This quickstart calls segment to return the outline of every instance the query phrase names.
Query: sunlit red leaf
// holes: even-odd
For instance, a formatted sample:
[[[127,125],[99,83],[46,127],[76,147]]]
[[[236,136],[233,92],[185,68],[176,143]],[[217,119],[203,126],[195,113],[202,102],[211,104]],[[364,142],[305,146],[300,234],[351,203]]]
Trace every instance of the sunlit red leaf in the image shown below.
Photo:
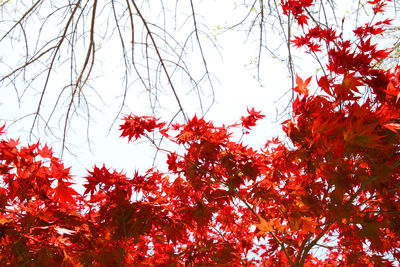
[[[70,187],[71,183],[66,182],[60,183],[59,183],[57,187],[54,190],[54,200],[60,202],[60,204],[68,206],[68,205],[73,204],[71,205],[76,205],[76,203],[75,196],[79,195],[75,190]]]
[[[298,93],[308,95],[308,91],[307,86],[308,86],[310,82],[312,77],[307,78],[304,82],[296,73],[296,82],[297,86],[293,89]]]
[[[268,234],[268,233],[273,231],[273,225],[261,217],[259,217],[260,223],[255,225],[260,232],[259,231],[259,235],[263,235]]]
[[[399,132],[398,132],[400,129],[400,123],[388,123],[384,125],[384,127],[394,132],[394,133],[399,134]]]
[[[38,149],[39,155],[43,158],[51,158],[53,154],[52,148],[49,148],[46,143],[42,148]]]
[[[261,114],[261,112],[258,112],[254,110],[254,108],[249,109],[251,110],[247,109],[247,111],[249,115],[245,117],[243,115],[241,118],[243,128],[250,129],[250,127],[255,126],[257,121],[266,116]]]

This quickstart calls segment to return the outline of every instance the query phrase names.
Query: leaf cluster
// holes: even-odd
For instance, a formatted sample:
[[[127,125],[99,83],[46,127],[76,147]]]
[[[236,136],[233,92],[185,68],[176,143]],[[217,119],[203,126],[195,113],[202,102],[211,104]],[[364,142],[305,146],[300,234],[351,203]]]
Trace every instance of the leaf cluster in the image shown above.
[[[171,151],[156,146],[161,151],[167,153],[168,172],[164,173],[153,167],[142,174],[136,173],[131,177],[106,167],[94,167],[85,178],[85,193],[79,194],[72,188],[71,175],[48,146],[39,144],[20,146],[18,140],[3,138],[0,143],[0,265],[49,265],[96,266],[129,265],[186,266],[229,264],[235,266],[393,266],[400,260],[400,155],[399,151],[400,109],[400,66],[387,70],[381,69],[377,63],[386,58],[390,53],[372,44],[372,37],[379,35],[390,20],[366,24],[354,30],[357,42],[351,42],[335,31],[312,26],[305,34],[294,39],[294,46],[305,47],[309,53],[323,53],[313,43],[313,38],[325,44],[329,60],[322,76],[316,78],[317,86],[314,91],[309,90],[313,78],[304,79],[297,75],[292,117],[283,123],[283,130],[290,140],[291,146],[275,138],[267,141],[263,148],[254,149],[234,140],[233,132],[239,128],[246,136],[264,115],[252,109],[235,124],[219,126],[196,116],[181,124],[168,125],[153,117],[128,115],[124,117],[120,129],[128,141],[149,137],[149,133],[158,134],[182,148],[183,152]],[[293,14],[300,26],[306,27],[310,19],[306,12],[312,1],[293,1],[282,1],[287,15]],[[370,1],[374,13],[382,12],[385,1]],[[317,248],[324,248],[323,257]]]

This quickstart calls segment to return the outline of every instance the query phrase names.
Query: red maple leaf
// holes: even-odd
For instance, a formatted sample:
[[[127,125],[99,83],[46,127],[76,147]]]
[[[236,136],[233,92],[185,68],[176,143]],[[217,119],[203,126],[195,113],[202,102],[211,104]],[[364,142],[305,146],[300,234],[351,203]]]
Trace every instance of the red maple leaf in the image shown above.
[[[242,127],[247,128],[245,129],[250,129],[250,127],[255,126],[257,121],[263,118],[266,115],[262,115],[261,112],[258,112],[253,109],[255,108],[251,108],[251,110],[247,109],[247,111],[249,115],[245,117],[243,115],[241,118],[242,123]]]
[[[296,73],[296,82],[297,86],[292,89],[300,94],[303,94],[308,95],[308,91],[307,86],[308,86],[310,82],[312,77],[307,78],[304,82]]]
[[[69,182],[59,182],[57,187],[54,190],[54,200],[59,202],[62,206],[76,205],[76,202],[75,197],[80,194],[78,194],[75,190],[70,187],[73,184]]]

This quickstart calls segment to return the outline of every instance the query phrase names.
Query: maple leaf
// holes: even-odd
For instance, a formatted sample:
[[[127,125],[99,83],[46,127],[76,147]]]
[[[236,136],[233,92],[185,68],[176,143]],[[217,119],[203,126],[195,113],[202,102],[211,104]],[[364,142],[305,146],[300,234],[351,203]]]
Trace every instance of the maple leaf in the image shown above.
[[[3,225],[9,223],[13,221],[13,219],[5,217],[1,217],[0,220],[0,225]]]
[[[59,202],[60,204],[64,205],[68,205],[68,203],[74,205],[76,205],[75,196],[79,195],[75,190],[70,187],[69,186],[73,183],[67,182],[61,182],[59,181],[58,185],[54,190],[54,200]]]
[[[302,46],[307,45],[310,40],[309,38],[305,36],[301,36],[301,37],[296,36],[294,37],[295,39],[291,41],[294,45],[295,47],[300,48]]]
[[[169,153],[167,156],[168,160],[167,158],[168,169],[173,172],[176,172],[178,170],[177,161],[178,157],[177,159],[177,154],[175,153]]]
[[[396,97],[396,103],[397,103],[400,97],[400,91],[396,89],[392,82],[389,82],[387,86],[387,89],[384,91],[387,93],[387,97]]]
[[[127,115],[129,116],[124,116],[123,121],[124,119],[124,124],[120,125],[120,130],[122,130],[121,137],[128,137],[129,142],[133,137],[135,141],[142,136],[146,134],[146,132],[151,132],[158,128],[160,131],[165,124],[164,122],[156,122],[160,119],[154,117],[146,116]],[[165,131],[162,132],[165,133]]]
[[[308,25],[308,21],[309,17],[306,15],[303,14],[297,17],[298,22],[302,28],[303,27],[305,26],[303,25]]]
[[[400,123],[387,123],[383,126],[386,128],[392,131],[398,135],[399,135],[398,129],[399,131],[400,129]]]
[[[259,217],[260,223],[258,224],[256,224],[256,226],[260,232],[259,231],[258,235],[264,235],[268,233],[274,231],[273,226],[272,224],[268,222],[260,216]]]
[[[328,76],[324,75],[318,80],[317,81],[318,85],[320,86],[322,90],[326,92],[327,94],[332,96],[332,93],[330,87],[332,85],[333,79],[329,79]]]
[[[301,217],[300,220],[300,227],[303,231],[308,232],[315,233],[316,229],[316,227],[318,224],[314,222],[313,218],[309,217]]]
[[[357,87],[362,85],[362,84],[359,77],[355,77],[355,73],[352,73],[345,75],[344,79],[340,88],[345,92],[350,91],[359,92],[357,88]]]
[[[43,147],[38,149],[39,155],[43,158],[51,158],[53,154],[52,148],[51,147],[49,148],[46,143]]]
[[[255,126],[257,121],[266,116],[261,114],[261,112],[258,112],[253,109],[252,107],[250,111],[247,107],[247,113],[248,111],[249,115],[245,117],[243,115],[241,118],[242,123],[242,127],[247,128],[245,129],[250,129],[250,127]]]
[[[383,147],[381,143],[383,137],[377,134],[376,130],[377,124],[375,123],[365,124],[361,127],[360,125],[363,123],[360,119],[356,124],[349,127],[344,130],[343,135],[343,140],[348,143],[357,145],[362,147],[377,148],[382,149]]]
[[[297,86],[292,89],[300,94],[303,94],[308,95],[308,91],[307,86],[308,86],[310,82],[312,77],[307,78],[304,82],[296,73],[296,82]]]

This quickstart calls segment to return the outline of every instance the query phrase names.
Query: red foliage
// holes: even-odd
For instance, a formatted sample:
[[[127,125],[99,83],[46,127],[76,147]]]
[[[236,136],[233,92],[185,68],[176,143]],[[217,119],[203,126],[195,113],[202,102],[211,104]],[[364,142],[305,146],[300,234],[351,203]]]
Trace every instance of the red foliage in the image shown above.
[[[129,115],[124,117],[124,119],[125,123],[120,126],[120,127],[121,132],[122,130],[121,137],[128,137],[128,138],[130,142],[133,137],[135,141],[136,140],[142,136],[146,134],[146,132],[151,132],[158,128],[159,129],[160,129],[166,124],[164,123],[157,123],[158,119],[154,118],[155,117],[143,116],[135,116]]]
[[[325,75],[316,79],[319,87],[311,94],[309,90],[311,77],[304,81],[297,75],[292,118],[283,123],[283,128],[291,142],[290,147],[276,139],[268,140],[264,148],[255,150],[233,140],[233,130],[240,127],[246,132],[264,116],[252,109],[236,124],[218,127],[202,118],[194,117],[186,123],[165,128],[166,124],[153,117],[126,116],[121,127],[123,137],[135,140],[157,130],[165,137],[183,148],[184,153],[169,151],[167,161],[169,173],[162,173],[156,169],[150,169],[143,174],[136,173],[131,177],[105,167],[94,167],[85,178],[85,191],[81,196],[72,188],[71,175],[47,145],[35,144],[21,147],[18,140],[1,139],[0,147],[0,265],[69,266],[140,266],[145,265],[168,266],[226,265],[239,266],[394,266],[400,259],[400,134],[400,66],[388,71],[378,68],[376,63],[388,56],[388,52],[371,43],[371,37],[380,34],[389,21],[360,27],[354,32],[359,41],[353,44],[330,29],[312,28],[302,37],[295,37],[294,46],[304,46],[313,53],[319,53],[313,44],[313,39],[327,44],[329,59]],[[306,22],[304,12],[314,1],[281,1],[286,14],[293,13],[302,27]],[[371,1],[375,12],[381,12],[385,1]],[[323,256],[314,248],[324,247]]]
[[[246,109],[248,110],[246,111],[250,114],[249,115],[245,117],[243,115],[241,118],[242,123],[242,127],[246,128],[246,129],[250,130],[250,127],[252,127],[256,125],[256,122],[266,116],[264,115],[262,115],[261,112],[256,112],[253,107],[251,110]]]

